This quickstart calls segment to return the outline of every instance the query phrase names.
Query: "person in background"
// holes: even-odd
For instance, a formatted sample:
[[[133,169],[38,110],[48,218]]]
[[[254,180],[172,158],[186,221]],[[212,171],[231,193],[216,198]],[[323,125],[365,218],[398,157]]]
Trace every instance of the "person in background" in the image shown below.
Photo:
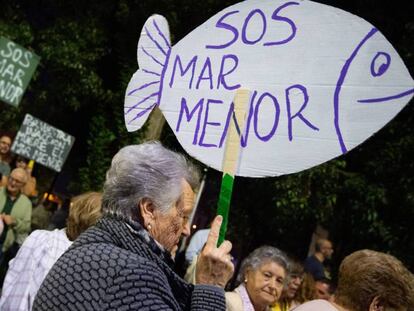
[[[186,264],[190,266],[192,262],[195,256],[196,256],[200,253],[206,242],[210,229],[208,228],[206,229],[201,229],[195,232],[190,241],[185,253]]]
[[[42,230],[47,229],[51,230],[56,229],[55,227],[51,228],[49,228],[51,219],[54,213],[57,209],[57,203],[49,200],[46,198],[44,198],[41,203],[34,208],[33,207],[31,222],[31,227],[32,231],[37,230]]]
[[[332,242],[326,239],[317,239],[315,246],[315,253],[307,258],[304,263],[305,272],[311,273],[315,280],[325,278],[331,279],[329,273],[325,267],[324,262],[329,259],[330,259],[333,253],[333,249]]]
[[[42,230],[37,230],[31,233],[19,250],[16,256],[10,263],[9,268],[4,281],[0,303],[0,310],[4,311],[21,310],[31,311],[34,299],[41,284],[50,269],[56,261],[66,250],[79,235],[88,228],[96,223],[101,215],[101,194],[97,192],[89,192],[73,198],[68,217],[66,229],[56,229],[52,231]]]
[[[64,228],[69,214],[70,204],[71,204],[71,200],[70,198],[66,198],[60,206],[58,205],[57,209],[51,216],[48,228],[50,230],[56,229],[60,229]]]
[[[16,158],[15,163],[16,168],[21,168],[25,170],[27,174],[28,178],[28,180],[25,186],[23,187],[22,192],[24,194],[30,198],[35,197],[39,194],[38,193],[36,189],[36,182],[37,184],[36,178],[32,176],[33,162],[29,161],[30,160],[26,158],[18,155]]]
[[[258,248],[248,255],[243,261],[237,279],[239,286],[232,292],[226,292],[226,303],[228,311],[246,311],[250,310],[259,311],[265,311],[270,310],[270,306],[278,300],[282,292],[288,273],[288,258],[284,253],[275,247],[267,246],[263,246]]]
[[[188,236],[190,232],[188,220],[194,206],[194,191],[199,185],[199,173],[184,156],[165,148],[159,142],[149,142],[143,144],[123,147],[113,158],[105,180],[102,202],[103,216],[96,225],[80,236],[66,252],[61,256],[49,272],[38,291],[33,306],[33,310],[145,310],[201,310],[212,311],[225,309],[224,287],[234,272],[234,268],[229,253],[232,247],[230,241],[225,241],[217,248],[217,243],[222,220],[222,216],[217,216],[213,223],[209,236],[197,262],[196,285],[188,284],[172,270],[173,262],[171,254],[175,253],[181,236]]]
[[[331,280],[330,280],[326,278],[322,278],[324,279],[316,280],[315,285],[315,299],[324,299],[330,301],[332,301],[333,296],[335,291],[335,287]]]
[[[342,262],[339,269],[338,284],[332,303],[326,300],[314,300],[306,303],[298,307],[295,311],[404,311],[413,310],[414,302],[414,275],[397,259],[390,255],[370,250],[359,250],[346,257]]]
[[[32,208],[32,203],[25,195],[21,193],[22,189],[27,181],[27,174],[22,168],[15,168],[10,174],[6,187],[0,187],[0,217],[4,224],[4,229],[0,237],[1,254],[0,255],[0,284],[2,283],[10,259],[14,257],[18,249],[30,231],[30,224]]]
[[[6,187],[0,188],[0,216],[5,224],[5,228],[0,238],[3,253],[7,251],[14,243],[22,244],[24,239],[25,239],[30,231],[30,224],[32,205],[29,199],[21,192],[27,181],[27,174],[22,168],[16,168],[11,173],[8,179]]]
[[[287,283],[282,292],[281,298],[279,300],[276,304],[272,306],[272,311],[287,311],[294,310],[294,308],[307,301],[314,299],[314,281],[313,277],[309,273],[305,273],[303,265],[299,261],[295,259],[290,259],[290,264],[289,268],[290,272],[287,281]]]
[[[9,176],[11,170],[10,165],[12,159],[11,158],[11,154],[10,150],[12,142],[12,137],[8,135],[4,134],[0,136],[0,186],[5,186],[7,183],[7,176]]]

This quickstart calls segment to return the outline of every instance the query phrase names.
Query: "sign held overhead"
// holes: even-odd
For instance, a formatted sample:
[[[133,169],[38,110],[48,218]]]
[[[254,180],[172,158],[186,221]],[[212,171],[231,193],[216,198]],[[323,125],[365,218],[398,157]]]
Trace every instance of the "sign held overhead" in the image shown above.
[[[27,113],[13,143],[12,148],[11,147],[12,152],[33,160],[59,173],[71,149],[74,142],[74,137],[28,114]]]
[[[18,106],[36,68],[40,60],[39,56],[11,41],[5,38],[0,36],[0,100],[1,100],[11,105],[16,107]]]
[[[236,90],[242,88],[249,89],[251,94],[246,107],[247,114],[244,129],[239,129],[239,142],[241,149],[236,175],[254,177],[276,176],[298,172],[320,164],[343,154],[357,146],[383,127],[407,104],[414,93],[414,82],[399,55],[379,30],[361,18],[339,9],[310,1],[248,0],[224,9],[197,28],[172,47],[167,22],[161,15],[150,16],[142,30],[137,52],[139,68],[132,77],[126,91],[124,110],[126,127],[131,131],[139,129],[156,106],[160,108],[179,141],[188,153],[207,165],[220,171],[230,123],[241,124],[235,115],[233,99]]]

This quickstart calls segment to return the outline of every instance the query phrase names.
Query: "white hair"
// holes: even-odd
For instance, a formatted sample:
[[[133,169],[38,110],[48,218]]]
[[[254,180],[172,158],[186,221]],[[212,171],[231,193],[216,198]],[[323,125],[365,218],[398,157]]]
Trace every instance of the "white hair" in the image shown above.
[[[140,215],[137,208],[140,201],[145,198],[150,199],[153,203],[161,212],[166,213],[179,199],[182,193],[182,179],[186,180],[195,191],[199,184],[199,171],[182,155],[167,149],[158,142],[154,141],[137,145],[132,145],[122,148],[114,157],[110,168],[107,172],[104,186],[102,202],[102,209],[105,214],[111,214],[126,220],[140,221]]]
[[[270,246],[261,246],[252,252],[242,261],[239,273],[237,277],[237,284],[242,283],[246,276],[247,271],[251,269],[253,272],[259,268],[264,264],[270,261],[276,263],[284,269],[286,274],[290,273],[289,272],[289,260],[286,254],[282,251],[277,248]]]

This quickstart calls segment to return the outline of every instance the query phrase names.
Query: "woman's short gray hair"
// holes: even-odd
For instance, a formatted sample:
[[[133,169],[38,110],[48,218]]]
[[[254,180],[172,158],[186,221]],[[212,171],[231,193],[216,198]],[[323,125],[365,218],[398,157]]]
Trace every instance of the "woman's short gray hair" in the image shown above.
[[[243,261],[241,265],[240,270],[237,277],[237,285],[243,282],[246,276],[247,270],[256,270],[264,264],[268,262],[275,262],[285,270],[286,276],[289,272],[289,260],[286,254],[282,251],[277,248],[270,246],[261,246],[249,254]]]
[[[115,215],[121,219],[139,221],[140,217],[137,208],[139,202],[145,198],[150,199],[158,209],[165,213],[178,201],[182,193],[182,179],[186,180],[190,185],[194,191],[199,185],[199,173],[195,166],[190,163],[185,157],[164,147],[158,142],[154,141],[137,145],[132,145],[122,148],[114,157],[110,168],[107,172],[104,186],[102,202],[103,213]]]

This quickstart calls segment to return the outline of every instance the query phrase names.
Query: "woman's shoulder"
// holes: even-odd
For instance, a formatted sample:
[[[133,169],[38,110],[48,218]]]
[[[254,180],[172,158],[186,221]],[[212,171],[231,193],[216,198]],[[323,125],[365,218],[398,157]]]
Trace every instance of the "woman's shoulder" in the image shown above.
[[[242,300],[240,296],[236,291],[231,291],[233,292],[225,292],[226,306],[226,310],[229,311],[243,310],[243,305]]]

